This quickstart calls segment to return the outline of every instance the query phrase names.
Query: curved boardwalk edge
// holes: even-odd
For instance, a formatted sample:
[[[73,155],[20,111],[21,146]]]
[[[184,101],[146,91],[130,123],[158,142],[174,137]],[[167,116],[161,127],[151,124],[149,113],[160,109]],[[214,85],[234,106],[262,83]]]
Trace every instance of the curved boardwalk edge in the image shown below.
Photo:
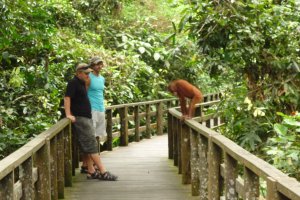
[[[209,107],[204,103],[199,106],[201,111],[200,115],[190,120],[180,121],[181,113],[174,108],[169,109],[168,119],[169,149],[169,158],[174,159],[174,165],[178,167],[178,171],[182,176],[182,183],[192,183],[192,195],[196,196],[200,196],[200,199],[218,199],[223,198],[235,200],[240,198],[245,199],[253,199],[284,200],[288,199],[295,200],[300,200],[300,183],[294,178],[289,177],[271,165],[247,151],[219,133],[212,129],[223,123],[217,114],[205,114],[204,109]],[[261,195],[262,187],[266,192],[266,196]]]

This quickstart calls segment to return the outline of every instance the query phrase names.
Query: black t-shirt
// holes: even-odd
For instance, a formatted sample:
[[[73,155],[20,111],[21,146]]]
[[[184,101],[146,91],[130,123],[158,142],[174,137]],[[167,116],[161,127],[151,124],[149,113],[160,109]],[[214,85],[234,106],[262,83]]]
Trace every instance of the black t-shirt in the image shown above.
[[[71,101],[71,109],[72,115],[76,116],[80,116],[84,117],[91,118],[91,106],[88,97],[87,92],[84,81],[80,80],[79,78],[75,76],[72,80],[69,81],[67,87],[65,95],[66,97],[70,97]]]

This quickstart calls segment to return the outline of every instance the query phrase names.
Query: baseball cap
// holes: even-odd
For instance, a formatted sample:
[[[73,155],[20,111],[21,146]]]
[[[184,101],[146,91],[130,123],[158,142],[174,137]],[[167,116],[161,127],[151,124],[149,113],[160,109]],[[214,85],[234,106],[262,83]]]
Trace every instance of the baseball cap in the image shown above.
[[[99,63],[103,63],[103,60],[99,57],[94,57],[90,59],[90,65],[95,65]]]
[[[92,72],[93,71],[90,67],[89,69],[89,65],[85,63],[79,63],[76,67],[76,71],[81,71],[87,73],[88,72]]]

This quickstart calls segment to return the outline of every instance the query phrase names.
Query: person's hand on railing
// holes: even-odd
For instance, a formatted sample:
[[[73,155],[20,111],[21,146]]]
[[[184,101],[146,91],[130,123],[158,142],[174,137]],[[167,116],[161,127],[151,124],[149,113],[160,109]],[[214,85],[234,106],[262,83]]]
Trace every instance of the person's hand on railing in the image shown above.
[[[66,117],[71,120],[71,121],[73,124],[76,120],[75,116],[71,115],[67,115]]]

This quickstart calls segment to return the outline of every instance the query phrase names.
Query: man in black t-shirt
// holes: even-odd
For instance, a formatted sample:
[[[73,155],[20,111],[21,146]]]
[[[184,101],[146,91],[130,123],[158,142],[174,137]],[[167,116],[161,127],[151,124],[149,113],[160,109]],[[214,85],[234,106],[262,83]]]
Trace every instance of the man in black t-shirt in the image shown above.
[[[117,180],[117,176],[114,175],[107,171],[102,163],[100,158],[98,154],[97,142],[94,136],[94,130],[91,117],[91,106],[87,94],[86,85],[86,81],[89,77],[88,74],[92,71],[86,63],[81,63],[76,66],[76,74],[73,79],[69,81],[67,87],[64,99],[64,105],[66,117],[71,120],[73,130],[76,135],[81,149],[84,154],[84,160],[88,166],[88,174],[87,178],[92,179],[97,179],[114,181]],[[98,167],[98,171],[93,167],[93,163]]]

